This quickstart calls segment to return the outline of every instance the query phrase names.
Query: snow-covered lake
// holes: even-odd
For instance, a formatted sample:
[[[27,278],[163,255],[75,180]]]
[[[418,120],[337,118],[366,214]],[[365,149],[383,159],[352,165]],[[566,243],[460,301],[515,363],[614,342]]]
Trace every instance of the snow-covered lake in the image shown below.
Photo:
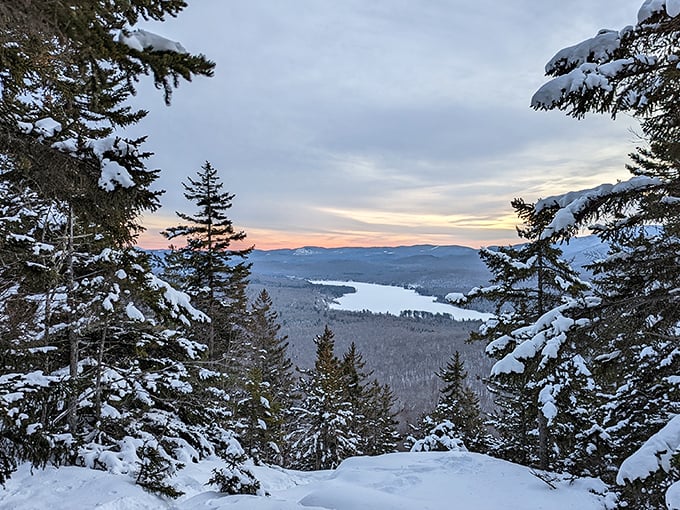
[[[350,311],[362,311],[367,310],[373,313],[385,313],[399,316],[402,311],[412,310],[451,315],[454,320],[488,320],[492,314],[472,310],[464,309],[449,304],[437,302],[435,297],[419,295],[415,290],[392,286],[368,283],[349,281],[314,280],[309,283],[333,286],[345,286],[354,288],[357,292],[343,295],[329,305],[331,309]]]

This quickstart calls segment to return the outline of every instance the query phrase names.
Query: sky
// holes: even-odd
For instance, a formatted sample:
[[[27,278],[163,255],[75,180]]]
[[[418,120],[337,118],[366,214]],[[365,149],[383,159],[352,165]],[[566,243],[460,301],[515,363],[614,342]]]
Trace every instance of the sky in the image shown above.
[[[558,112],[534,112],[529,106],[532,94],[545,82],[544,65],[557,51],[595,35],[600,28],[620,29],[634,23],[642,0],[502,0],[278,0],[189,0],[189,7],[176,19],[143,27],[182,43],[190,52],[203,53],[217,63],[215,76],[179,85],[170,107],[164,107],[161,93],[147,82],[140,84],[135,104],[151,112],[130,134],[149,134],[147,148],[155,153],[149,166],[163,169],[157,187],[165,190],[160,211],[142,217],[147,230],[139,242],[144,247],[167,247],[158,231],[180,223],[174,211],[193,212],[193,205],[184,199],[181,184],[208,160],[218,169],[226,190],[236,195],[229,216],[258,249],[309,246],[389,246],[423,244],[482,246],[515,242],[516,219],[509,203],[515,196],[530,200],[627,178],[625,165],[638,140],[636,120],[621,115],[617,120],[595,115],[578,121]]]

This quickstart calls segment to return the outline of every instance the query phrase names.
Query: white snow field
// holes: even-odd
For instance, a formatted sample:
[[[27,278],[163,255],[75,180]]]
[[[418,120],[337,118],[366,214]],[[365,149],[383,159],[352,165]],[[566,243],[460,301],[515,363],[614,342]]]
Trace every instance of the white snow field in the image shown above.
[[[455,320],[486,320],[490,318],[491,314],[460,308],[446,303],[436,302],[436,297],[419,295],[415,290],[400,287],[351,281],[340,281],[314,280],[309,283],[324,285],[353,287],[357,292],[344,295],[329,304],[330,309],[350,311],[369,311],[373,313],[384,313],[398,316],[403,311],[421,311],[433,313],[448,314]]]
[[[270,496],[224,496],[205,485],[213,468],[220,465],[218,461],[206,461],[188,466],[174,479],[175,485],[187,494],[176,500],[169,500],[146,493],[128,477],[78,467],[50,468],[32,471],[23,465],[0,492],[0,510],[78,510],[82,509],[117,510],[331,510],[603,510],[614,505],[610,498],[592,493],[604,491],[604,485],[598,480],[555,481],[553,488],[532,474],[528,468],[478,454],[462,452],[391,453],[377,457],[359,457],[347,459],[336,470],[306,473],[261,467],[252,468]]]

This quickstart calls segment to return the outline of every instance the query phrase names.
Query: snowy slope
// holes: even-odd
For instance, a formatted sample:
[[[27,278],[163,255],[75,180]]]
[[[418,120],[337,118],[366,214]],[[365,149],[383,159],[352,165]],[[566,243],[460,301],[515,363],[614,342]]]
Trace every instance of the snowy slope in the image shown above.
[[[184,510],[306,510],[325,509],[348,510],[500,510],[602,510],[606,508],[604,498],[591,493],[590,489],[603,490],[603,485],[597,480],[582,480],[572,483],[558,482],[555,490],[533,475],[527,468],[481,455],[463,452],[399,453],[370,458],[362,457],[348,459],[335,471],[304,473],[257,467],[253,469],[270,496],[222,496],[204,485],[216,463],[208,461],[186,467],[174,481],[186,494],[176,501],[165,500],[146,493],[127,478],[81,468],[64,468],[30,472],[27,467],[22,467],[0,492],[0,510],[70,510],[74,509],[129,510],[169,509]]]

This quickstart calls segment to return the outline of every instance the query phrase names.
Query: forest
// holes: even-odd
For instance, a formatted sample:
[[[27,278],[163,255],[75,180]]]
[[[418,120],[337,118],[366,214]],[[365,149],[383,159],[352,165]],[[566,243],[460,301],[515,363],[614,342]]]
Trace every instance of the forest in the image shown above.
[[[432,361],[431,371],[439,379],[437,399],[401,435],[397,429],[398,404],[392,387],[369,370],[363,353],[351,339],[336,346],[336,332],[326,323],[315,324],[313,364],[296,371],[268,289],[249,290],[251,245],[229,215],[235,195],[226,190],[218,169],[205,160],[182,183],[188,212],[177,212],[177,224],[163,230],[171,249],[160,262],[136,245],[143,228],[140,215],[158,209],[161,192],[152,187],[161,170],[147,168],[146,137],[129,139],[118,134],[148,114],[130,105],[139,81],[151,80],[168,106],[179,83],[213,75],[215,64],[204,55],[188,53],[180,44],[135,26],[141,21],[179,16],[187,3],[181,0],[21,1],[0,3],[0,482],[5,482],[22,466],[78,466],[127,475],[149,492],[181,497],[172,480],[187,464],[218,457],[225,462],[213,471],[210,483],[224,494],[261,494],[252,465],[271,465],[303,471],[333,469],[352,456],[379,456],[396,450],[477,452],[530,467],[550,485],[553,472],[600,479],[615,496],[618,508],[651,509],[680,506],[680,207],[678,89],[680,51],[677,1],[646,0],[634,26],[608,31],[558,52],[546,67],[547,81],[531,98],[535,110],[558,110],[578,120],[591,113],[632,116],[640,121],[640,145],[630,157],[628,179],[528,202],[518,197],[510,203],[519,223],[517,244],[479,251],[492,281],[447,297],[459,306],[491,305],[495,317],[472,329],[463,350],[478,349],[492,360],[485,382],[495,401],[483,411],[460,352]],[[609,248],[605,257],[590,264],[588,282],[562,257],[561,245],[586,231],[596,235]],[[333,327],[340,330],[353,319],[336,315]]]

